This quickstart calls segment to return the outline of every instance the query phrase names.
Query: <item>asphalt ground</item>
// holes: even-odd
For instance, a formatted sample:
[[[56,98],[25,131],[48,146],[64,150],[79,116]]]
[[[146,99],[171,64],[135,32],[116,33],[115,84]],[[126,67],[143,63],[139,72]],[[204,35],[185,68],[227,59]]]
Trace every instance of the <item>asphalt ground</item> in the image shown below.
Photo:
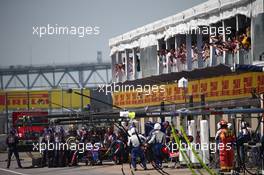
[[[23,169],[17,168],[17,164],[15,159],[13,156],[10,168],[6,169],[7,162],[6,161],[7,157],[7,153],[0,153],[0,175],[103,175],[123,175],[121,170],[122,166],[120,165],[115,165],[111,162],[103,162],[103,165],[93,166],[87,166],[83,163],[79,163],[79,166],[74,167],[52,168],[45,167],[41,168],[31,168],[32,160],[24,153],[20,153],[20,158]],[[180,169],[174,168],[169,168],[175,164],[173,163],[163,164],[168,168],[163,168],[163,170],[172,175],[176,174],[179,175],[189,175],[193,174],[188,169],[184,168]],[[139,165],[138,170],[133,173],[136,175],[138,174],[143,175],[159,175],[160,173],[155,170],[150,164],[147,164],[148,170],[144,171]],[[130,168],[128,164],[123,164],[123,168],[125,175],[132,175]],[[209,174],[203,170],[199,169],[205,174]]]

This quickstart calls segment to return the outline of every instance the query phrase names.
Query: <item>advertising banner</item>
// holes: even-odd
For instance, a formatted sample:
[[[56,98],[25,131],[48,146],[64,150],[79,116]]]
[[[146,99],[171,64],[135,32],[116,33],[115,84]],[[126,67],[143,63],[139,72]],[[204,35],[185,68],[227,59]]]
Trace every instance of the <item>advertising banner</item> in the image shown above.
[[[206,101],[212,101],[227,100],[243,98],[247,97],[251,97],[251,93],[254,88],[258,92],[264,92],[264,73],[250,73],[234,74],[227,76],[222,76],[211,78],[197,80],[193,80],[188,82],[188,87],[185,89],[178,87],[177,83],[172,84],[164,85],[164,89],[160,89],[157,91],[153,91],[150,93],[146,93],[143,91],[135,91],[117,92],[113,93],[113,104],[122,107],[128,108],[149,106],[158,105],[163,101],[168,104],[171,102],[176,103],[184,103],[188,98],[186,97],[193,94],[193,102],[200,102],[200,95],[203,94],[205,95]]]
[[[57,89],[52,90],[20,90],[4,91],[0,91],[0,112],[1,112],[5,111],[6,107],[10,110],[21,110],[28,109],[32,110],[37,109],[61,109],[63,105],[67,108],[80,109],[82,103],[84,108],[85,107],[89,104],[90,104],[90,99],[85,97],[82,98],[81,96],[73,93],[69,93],[65,90]],[[90,91],[87,89],[83,89],[83,94],[88,95],[90,95]],[[73,90],[81,93],[81,90],[77,89]]]

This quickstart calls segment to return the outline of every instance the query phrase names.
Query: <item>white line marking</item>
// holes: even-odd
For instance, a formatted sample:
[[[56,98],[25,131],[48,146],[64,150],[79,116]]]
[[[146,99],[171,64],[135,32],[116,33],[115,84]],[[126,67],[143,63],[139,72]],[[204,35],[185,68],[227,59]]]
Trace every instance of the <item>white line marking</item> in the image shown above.
[[[6,169],[0,168],[0,170],[13,173],[14,174],[23,175],[27,175],[29,174],[25,174],[18,172]]]

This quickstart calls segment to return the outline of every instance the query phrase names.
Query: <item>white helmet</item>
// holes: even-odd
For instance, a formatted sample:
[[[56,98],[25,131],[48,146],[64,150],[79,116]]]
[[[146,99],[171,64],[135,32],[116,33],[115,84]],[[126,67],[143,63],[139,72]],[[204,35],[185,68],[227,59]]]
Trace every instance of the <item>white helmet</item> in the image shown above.
[[[127,126],[127,123],[124,121],[122,121],[121,124],[124,128],[125,127]]]
[[[230,123],[227,124],[228,129],[232,130],[233,128],[232,124]]]
[[[134,127],[133,126],[130,130],[130,134],[132,135],[136,133],[136,128]]]
[[[155,123],[154,128],[156,130],[160,130],[161,128],[161,127],[160,123]]]

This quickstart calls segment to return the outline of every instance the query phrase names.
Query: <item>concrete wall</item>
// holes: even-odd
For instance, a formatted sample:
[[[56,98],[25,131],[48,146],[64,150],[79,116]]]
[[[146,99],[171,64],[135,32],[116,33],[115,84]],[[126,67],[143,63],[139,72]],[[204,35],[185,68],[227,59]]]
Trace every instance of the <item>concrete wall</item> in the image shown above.
[[[115,66],[117,63],[116,54],[118,53],[116,53],[111,56],[112,64],[112,81],[115,82],[116,82],[116,77]]]
[[[262,14],[258,14],[256,17],[252,18],[251,29],[252,35],[252,39],[253,57],[253,61],[264,61],[264,26],[264,13],[260,13]],[[261,58],[261,54],[262,56],[262,60],[260,60]]]
[[[151,46],[146,48],[140,49],[140,59],[141,63],[142,77],[147,77],[158,74],[157,73],[157,46]]]

